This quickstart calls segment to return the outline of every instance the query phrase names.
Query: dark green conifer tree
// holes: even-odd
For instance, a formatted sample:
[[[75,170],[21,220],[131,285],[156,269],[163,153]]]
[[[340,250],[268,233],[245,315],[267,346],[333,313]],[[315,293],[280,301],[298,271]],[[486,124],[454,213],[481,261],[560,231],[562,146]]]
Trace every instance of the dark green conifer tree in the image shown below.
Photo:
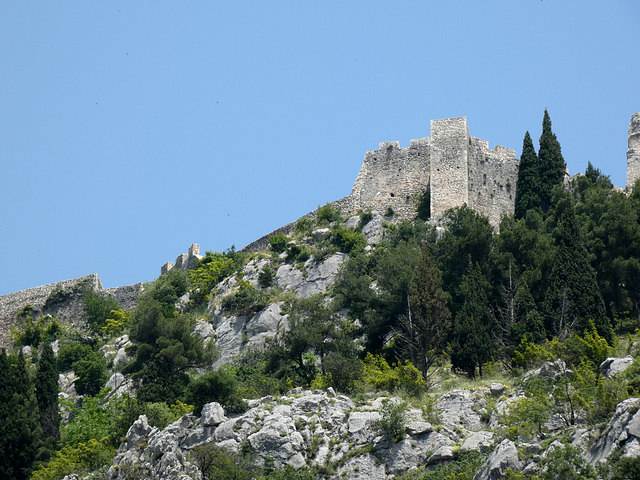
[[[408,312],[402,321],[403,333],[402,337],[406,352],[411,360],[421,372],[424,378],[428,379],[430,373],[429,370],[444,347],[451,325],[451,314],[447,305],[448,301],[447,296],[442,289],[442,275],[427,249],[423,249],[421,257],[415,271],[408,299]]]
[[[532,140],[527,130],[523,142],[523,147],[518,172],[518,177],[516,190],[515,211],[515,219],[524,218],[527,210],[540,207],[540,169],[539,160],[534,148]]]
[[[492,332],[494,322],[489,309],[487,291],[490,287],[486,279],[480,270],[479,265],[470,262],[467,271],[462,280],[459,297],[464,299],[463,304],[454,319],[451,340],[451,361],[453,369],[465,373],[468,377],[473,378],[478,374],[482,377],[482,366],[492,358],[493,351]]]
[[[546,318],[545,325],[549,336],[557,335],[564,338],[573,331],[582,334],[589,325],[589,320],[593,321],[599,334],[611,342],[612,338],[612,330],[608,319],[605,314],[604,302],[596,280],[595,272],[590,263],[589,256],[584,244],[575,213],[573,202],[566,205],[559,205],[558,209],[562,209],[558,222],[556,243],[557,247],[556,255],[548,281],[548,287],[545,303]]]
[[[0,355],[0,450],[2,454],[0,458],[0,478],[11,480],[20,480],[29,478],[32,466],[35,459],[37,446],[40,440],[40,430],[32,383],[22,354],[8,357],[3,349]]]
[[[42,430],[42,440],[48,448],[54,449],[56,444],[60,438],[60,416],[58,402],[58,374],[56,366],[56,361],[50,342],[43,345],[36,373],[35,386],[35,391],[38,407],[40,414],[40,423]]]
[[[540,197],[542,210],[546,212],[550,208],[553,187],[563,182],[566,169],[566,164],[563,158],[560,145],[555,134],[552,132],[550,116],[545,108],[538,156],[540,169]]]

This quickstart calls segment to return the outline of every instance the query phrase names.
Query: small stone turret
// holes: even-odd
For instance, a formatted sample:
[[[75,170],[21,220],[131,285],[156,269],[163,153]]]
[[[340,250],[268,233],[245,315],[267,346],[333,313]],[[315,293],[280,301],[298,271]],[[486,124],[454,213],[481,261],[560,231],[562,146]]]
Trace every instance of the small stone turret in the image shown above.
[[[199,244],[192,244],[188,250],[188,254],[183,253],[179,255],[176,259],[175,263],[169,262],[165,263],[161,268],[161,275],[165,274],[169,271],[173,269],[186,270],[194,269],[197,263],[197,260],[204,258],[200,253],[200,248]]]
[[[628,134],[627,168],[627,188],[632,189],[635,183],[640,177],[640,111],[632,115],[629,127]]]

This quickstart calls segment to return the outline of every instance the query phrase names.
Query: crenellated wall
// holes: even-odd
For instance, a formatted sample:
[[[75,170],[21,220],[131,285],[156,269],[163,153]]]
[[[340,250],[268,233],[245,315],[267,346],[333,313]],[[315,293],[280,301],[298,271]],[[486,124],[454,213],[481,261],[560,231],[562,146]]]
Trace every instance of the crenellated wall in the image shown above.
[[[429,169],[425,168],[429,161],[430,149],[430,142],[429,137],[410,141],[410,147],[401,148],[399,142],[380,142],[378,150],[366,152],[362,167],[353,187],[350,197],[355,210],[377,210],[383,213],[390,207],[394,212],[394,216],[398,219],[414,218],[415,214],[417,198],[415,193],[423,193],[429,185]]]
[[[490,150],[487,141],[470,136],[469,143],[469,187],[468,206],[489,218],[490,223],[494,226],[498,226],[503,215],[507,213],[513,213],[515,202],[515,190],[517,181],[519,162],[516,158],[515,151],[498,145],[494,150]]]

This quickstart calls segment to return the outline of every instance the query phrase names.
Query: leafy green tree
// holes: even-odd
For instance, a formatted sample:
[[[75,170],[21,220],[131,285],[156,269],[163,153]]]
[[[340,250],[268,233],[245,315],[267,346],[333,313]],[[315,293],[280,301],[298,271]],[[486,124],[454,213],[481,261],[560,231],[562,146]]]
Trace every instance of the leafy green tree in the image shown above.
[[[35,384],[35,392],[40,415],[40,422],[42,430],[42,437],[45,442],[52,442],[54,446],[60,440],[60,415],[58,401],[58,372],[56,366],[56,360],[50,343],[45,343],[42,348],[36,373]]]
[[[115,299],[109,295],[92,291],[87,291],[83,297],[83,308],[87,322],[92,330],[98,333],[102,333],[102,329],[106,324],[106,319],[110,317],[112,311],[121,309],[119,305]]]
[[[464,373],[470,378],[475,378],[477,373],[482,378],[482,366],[492,358],[493,352],[493,341],[491,333],[493,328],[493,320],[488,307],[487,293],[489,285],[478,265],[470,262],[466,272],[463,277],[460,289],[460,297],[464,299],[463,304],[454,319],[451,335],[451,349],[450,356],[453,369]]]
[[[439,241],[432,245],[432,252],[438,267],[443,273],[443,289],[453,296],[451,309],[454,316],[462,303],[462,298],[458,295],[463,274],[467,269],[469,261],[475,264],[488,268],[489,264],[489,256],[494,244],[493,231],[487,217],[483,216],[465,205],[445,212],[445,216],[448,220],[445,233]]]
[[[553,186],[562,184],[566,170],[566,164],[562,155],[560,145],[555,134],[552,132],[550,116],[545,108],[542,127],[542,133],[539,142],[540,143],[538,156],[540,168],[540,197],[542,209],[546,212],[549,208],[551,204]]]
[[[96,352],[92,350],[91,353],[74,362],[72,365],[74,372],[78,378],[75,382],[76,392],[81,395],[96,395],[104,385],[108,376],[106,362],[103,356],[100,352]]]
[[[539,160],[534,148],[532,140],[527,130],[523,142],[523,147],[518,172],[515,205],[515,218],[518,219],[524,218],[528,210],[536,208],[540,208],[540,167]]]
[[[180,315],[175,308],[175,303],[180,296],[184,294],[189,284],[187,273],[173,270],[159,278],[144,291],[132,316],[130,324],[130,338],[135,343],[133,348],[134,358],[124,369],[124,373],[130,373],[142,383],[138,391],[138,399],[147,402],[164,401],[170,405],[180,398],[189,382],[188,369],[203,367],[211,363],[215,355],[213,344],[204,345],[199,335],[194,335],[195,319],[194,315]]]
[[[289,328],[271,341],[266,352],[266,370],[280,379],[288,379],[296,385],[309,385],[318,373],[326,376],[325,357],[332,352],[338,352],[354,354],[352,340],[345,336],[345,330],[337,314],[328,306],[324,304],[322,297],[313,297],[305,299],[294,299],[289,308]]]
[[[192,288],[191,298],[197,304],[209,300],[212,291],[222,280],[236,272],[244,266],[245,256],[241,252],[237,252],[233,246],[222,253],[209,251],[206,252],[205,257],[198,261],[196,269],[189,271],[189,277],[192,283]],[[283,250],[286,245],[286,235],[284,241]],[[273,237],[280,239],[279,235]]]

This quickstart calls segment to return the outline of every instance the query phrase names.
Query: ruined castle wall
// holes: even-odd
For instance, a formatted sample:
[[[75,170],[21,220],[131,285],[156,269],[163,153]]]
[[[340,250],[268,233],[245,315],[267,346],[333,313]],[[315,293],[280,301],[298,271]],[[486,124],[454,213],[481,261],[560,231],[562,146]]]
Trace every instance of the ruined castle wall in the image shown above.
[[[399,142],[383,142],[379,144],[379,149],[375,151],[370,151],[365,154],[364,161],[351,193],[352,208],[363,210],[375,209],[384,214],[388,207],[393,208],[395,220],[409,219],[415,217],[418,200],[428,187],[430,174],[429,170],[430,144],[429,138],[422,139],[412,140],[409,147],[401,148]]]
[[[55,313],[62,320],[68,320],[72,322],[78,310],[78,303],[75,298],[74,292],[100,289],[101,285],[97,273],[86,276],[45,285],[5,295],[0,297],[0,345],[4,347],[9,346],[11,328],[18,320],[17,312],[22,310],[28,305],[37,312],[46,314]],[[58,297],[65,300],[65,308],[60,308],[58,312],[55,308],[64,306],[56,303],[52,295],[55,291],[59,293]]]
[[[629,127],[628,134],[627,168],[627,188],[632,189],[635,183],[640,177],[640,111],[632,115]]]
[[[86,291],[103,292],[114,297],[121,307],[127,310],[132,310],[136,308],[138,295],[142,289],[142,284],[107,289],[103,289],[97,274],[92,274],[86,276],[37,287],[5,295],[0,297],[0,347],[9,347],[11,339],[11,330],[19,321],[18,312],[29,306],[35,316],[48,314],[55,315],[58,320],[70,323],[79,327],[83,327],[85,323],[83,297]]]
[[[469,203],[468,188],[469,182],[468,161],[469,137],[466,117],[453,118],[431,121],[431,162],[430,166],[431,176],[430,204],[432,218],[439,216],[447,209]]]
[[[142,283],[132,285],[112,288],[102,290],[102,292],[114,298],[122,309],[127,310],[134,310],[137,306],[139,294],[144,290],[144,284]]]
[[[515,151],[498,145],[494,150],[490,150],[487,141],[470,136],[469,141],[468,161],[469,167],[469,189],[468,206],[488,217],[491,225],[498,228],[502,215],[513,213],[515,202],[515,191],[517,180],[519,161],[516,157]]]

